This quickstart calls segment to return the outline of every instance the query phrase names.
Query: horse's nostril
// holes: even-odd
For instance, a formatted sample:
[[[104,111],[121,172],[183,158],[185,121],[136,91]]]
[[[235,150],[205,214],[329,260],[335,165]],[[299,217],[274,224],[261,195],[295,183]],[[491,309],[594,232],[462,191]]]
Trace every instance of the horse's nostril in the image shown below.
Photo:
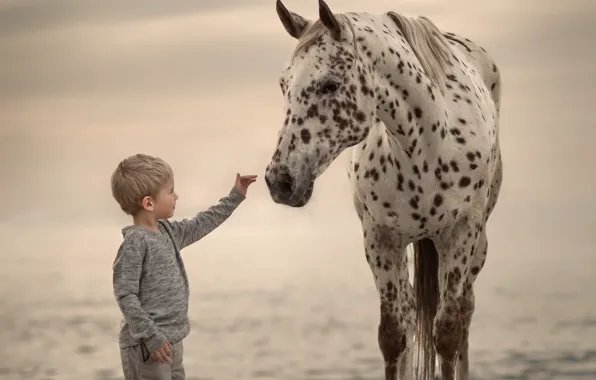
[[[293,190],[293,180],[291,176],[287,173],[283,173],[280,177],[277,185],[280,192],[282,194],[287,196],[292,194]]]

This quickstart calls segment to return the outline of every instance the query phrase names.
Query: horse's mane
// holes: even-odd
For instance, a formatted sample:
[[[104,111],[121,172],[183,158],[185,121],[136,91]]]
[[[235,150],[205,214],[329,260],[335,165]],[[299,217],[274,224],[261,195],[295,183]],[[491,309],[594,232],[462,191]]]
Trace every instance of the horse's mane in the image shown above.
[[[386,13],[396,24],[415,54],[427,75],[436,85],[443,89],[445,84],[446,68],[450,61],[451,51],[449,45],[441,32],[438,28],[431,20],[426,17],[422,16],[414,18],[404,16],[392,11]]]
[[[423,69],[432,82],[442,89],[444,88],[446,67],[450,61],[450,48],[442,33],[434,23],[426,17],[422,16],[414,18],[404,16],[392,11],[386,13],[395,23],[414,53],[418,59]],[[298,41],[295,49],[293,53],[294,57],[305,51],[317,41],[328,30],[320,20],[316,20],[314,23],[310,24]],[[338,21],[343,26],[347,26],[352,32],[354,41],[352,42],[356,49],[356,34],[353,26],[346,14],[339,13],[334,15]]]

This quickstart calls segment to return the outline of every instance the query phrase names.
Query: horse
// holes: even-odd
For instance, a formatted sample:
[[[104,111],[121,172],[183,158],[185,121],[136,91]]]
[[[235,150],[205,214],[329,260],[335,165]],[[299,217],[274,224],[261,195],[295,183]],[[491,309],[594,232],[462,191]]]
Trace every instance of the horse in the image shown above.
[[[315,181],[343,151],[352,150],[347,173],[351,185],[355,213],[361,222],[365,255],[373,276],[380,302],[378,344],[383,357],[386,380],[411,379],[414,375],[414,341],[418,348],[418,379],[434,379],[437,356],[443,380],[469,380],[468,336],[475,305],[474,284],[486,261],[488,247],[486,228],[489,217],[497,202],[503,174],[499,137],[501,77],[494,59],[477,43],[451,32],[442,32],[433,21],[424,16],[410,17],[392,11],[376,14],[361,12],[333,13],[324,0],[319,0],[319,19],[311,20],[288,10],[281,0],[276,0],[276,10],[284,29],[297,43],[279,77],[279,84],[285,103],[285,113],[273,155],[265,170],[265,180],[272,201],[280,205],[299,208],[307,205],[313,194]],[[414,249],[414,284],[409,283],[406,248],[411,244]]]

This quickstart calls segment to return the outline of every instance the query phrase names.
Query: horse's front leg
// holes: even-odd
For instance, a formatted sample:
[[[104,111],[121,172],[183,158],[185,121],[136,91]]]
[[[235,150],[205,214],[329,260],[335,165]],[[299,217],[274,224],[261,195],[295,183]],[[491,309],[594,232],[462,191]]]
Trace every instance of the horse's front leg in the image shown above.
[[[468,335],[474,309],[473,283],[483,262],[486,252],[486,238],[484,230],[484,223],[480,220],[465,218],[455,227],[444,235],[437,245],[439,256],[439,304],[434,323],[434,344],[439,355],[442,379],[449,380],[454,380],[457,371],[459,380],[465,380],[469,379],[468,346]]]
[[[366,257],[372,272],[380,300],[380,321],[378,329],[378,342],[385,364],[385,380],[408,380],[412,379],[413,336],[415,324],[415,314],[413,293],[408,277],[406,250],[393,230],[386,226],[366,223],[366,219],[363,223],[364,241]]]

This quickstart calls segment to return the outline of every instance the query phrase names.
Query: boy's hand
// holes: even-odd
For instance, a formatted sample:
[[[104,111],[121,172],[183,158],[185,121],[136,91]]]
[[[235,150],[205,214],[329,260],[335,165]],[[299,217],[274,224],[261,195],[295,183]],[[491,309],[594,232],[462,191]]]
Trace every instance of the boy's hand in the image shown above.
[[[152,359],[161,363],[169,363],[171,358],[171,348],[170,343],[166,341],[155,350],[151,355]]]
[[[257,176],[255,175],[249,175],[241,176],[237,173],[235,185],[236,190],[238,191],[245,196],[246,196],[247,190],[250,185],[251,184],[256,181]]]

